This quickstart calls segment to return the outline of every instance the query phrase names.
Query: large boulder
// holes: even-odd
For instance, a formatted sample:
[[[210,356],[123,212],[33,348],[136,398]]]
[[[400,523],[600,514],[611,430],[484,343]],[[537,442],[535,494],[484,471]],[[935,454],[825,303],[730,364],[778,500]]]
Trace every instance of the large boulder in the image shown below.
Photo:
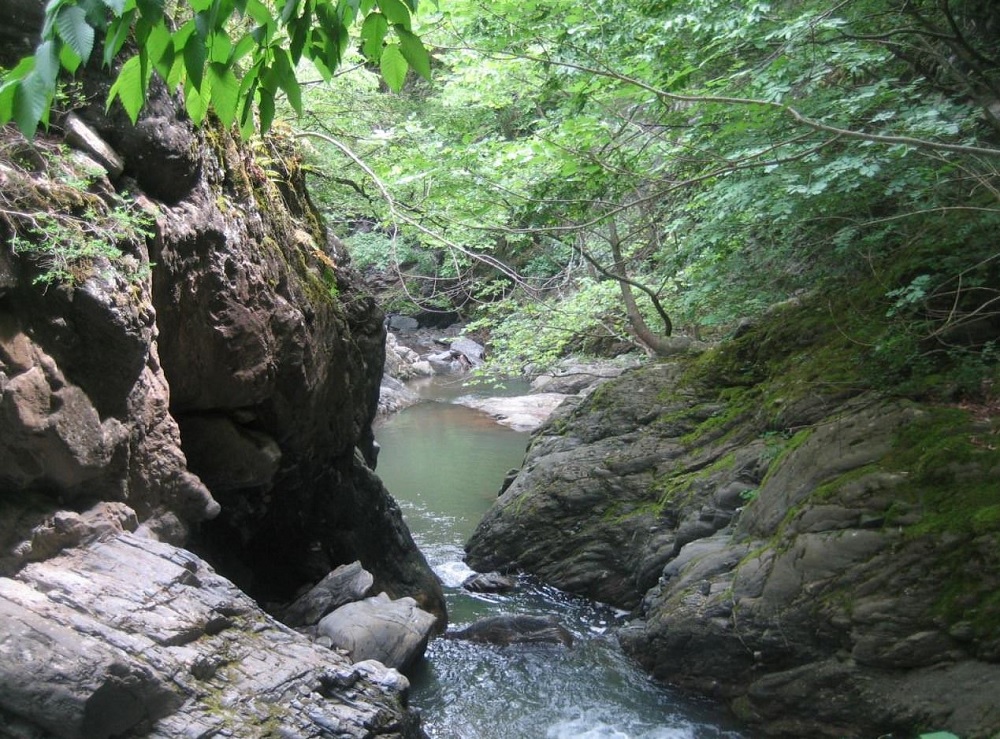
[[[323,618],[318,625],[317,631],[320,636],[328,638],[333,646],[346,651],[353,662],[375,660],[393,668],[405,669],[422,656],[436,621],[434,615],[420,609],[412,598],[391,599],[384,592],[376,596],[342,606]]]
[[[282,621],[292,627],[315,625],[328,613],[346,604],[363,599],[370,591],[374,583],[374,577],[360,565],[359,560],[347,565],[342,565],[330,573],[308,591],[296,599],[283,613]]]

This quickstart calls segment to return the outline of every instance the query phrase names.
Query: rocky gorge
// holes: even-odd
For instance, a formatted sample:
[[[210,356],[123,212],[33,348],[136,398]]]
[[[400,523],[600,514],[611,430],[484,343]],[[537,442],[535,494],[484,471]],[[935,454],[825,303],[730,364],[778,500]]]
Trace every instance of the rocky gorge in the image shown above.
[[[708,352],[635,368],[583,398],[569,400],[535,433],[521,471],[502,492],[466,546],[473,568],[527,571],[560,588],[632,611],[631,622],[619,633],[623,648],[660,680],[726,700],[739,717],[768,736],[911,736],[944,729],[962,737],[995,737],[1000,730],[996,685],[1000,684],[1000,517],[1000,458],[996,409],[924,403],[873,390],[858,372],[864,363],[821,301],[800,300],[777,308],[751,329]]]
[[[419,718],[407,706],[405,669],[446,621],[441,589],[375,472],[374,418],[409,403],[403,386],[380,390],[387,339],[384,316],[311,206],[293,141],[285,131],[247,146],[216,125],[195,130],[174,99],[154,87],[138,127],[102,107],[108,80],[85,73],[81,103],[32,144],[7,130],[0,142],[0,176],[5,208],[0,224],[0,695],[0,735],[13,737],[210,736],[422,736]],[[943,728],[964,737],[993,737],[1000,729],[994,688],[1000,681],[1000,505],[997,408],[930,403],[870,388],[854,370],[860,361],[820,304],[806,299],[780,308],[730,341],[702,354],[615,370],[598,388],[551,376],[520,408],[479,403],[493,418],[527,429],[559,404],[467,547],[476,570],[528,571],[549,583],[632,612],[619,638],[626,650],[660,680],[723,699],[754,730],[771,736],[908,736]],[[389,337],[388,362],[418,375],[471,366],[482,358],[475,346],[450,344],[420,356]],[[63,264],[47,245],[94,244],[108,246]]]
[[[363,290],[338,242],[327,233],[309,201],[291,139],[271,136],[255,151],[218,126],[192,127],[176,100],[154,86],[137,127],[102,103],[109,80],[88,72],[81,104],[50,133],[31,143],[5,128],[0,168],[5,204],[0,255],[0,604],[0,735],[22,737],[185,736],[225,733],[250,737],[291,731],[300,736],[420,736],[419,720],[405,707],[406,678],[379,662],[351,660],[345,652],[279,623],[256,603],[286,603],[338,567],[357,561],[370,574],[377,599],[409,603],[427,617],[424,635],[443,628],[445,616],[439,583],[412,541],[395,503],[374,474],[373,431],[386,334],[381,310]],[[69,263],[58,262],[50,240],[62,246],[104,244]]]

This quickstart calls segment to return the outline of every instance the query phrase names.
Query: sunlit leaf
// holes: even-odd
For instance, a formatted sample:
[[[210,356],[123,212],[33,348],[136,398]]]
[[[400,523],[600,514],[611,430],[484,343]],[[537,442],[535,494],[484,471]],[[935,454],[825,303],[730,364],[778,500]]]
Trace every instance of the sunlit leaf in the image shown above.
[[[390,23],[401,25],[408,30],[411,28],[411,18],[409,10],[401,0],[378,0],[378,6]]]
[[[366,58],[375,61],[380,59],[382,53],[383,43],[388,30],[388,22],[382,13],[371,13],[366,17],[361,29],[362,51]]]
[[[137,121],[139,113],[143,107],[145,95],[145,80],[139,56],[135,56],[126,61],[109,91],[107,105],[108,109],[116,98],[120,101],[133,124]]]
[[[414,34],[401,27],[397,26],[395,31],[398,38],[401,52],[411,68],[426,79],[431,79],[431,59],[421,40]]]
[[[59,11],[54,22],[60,38],[75,52],[81,63],[85,63],[89,60],[93,47],[96,33],[87,20],[86,13],[82,8],[75,6],[63,6]]]
[[[400,49],[399,44],[389,44],[384,47],[380,60],[380,70],[386,83],[392,91],[399,92],[403,87],[408,69],[408,64]]]

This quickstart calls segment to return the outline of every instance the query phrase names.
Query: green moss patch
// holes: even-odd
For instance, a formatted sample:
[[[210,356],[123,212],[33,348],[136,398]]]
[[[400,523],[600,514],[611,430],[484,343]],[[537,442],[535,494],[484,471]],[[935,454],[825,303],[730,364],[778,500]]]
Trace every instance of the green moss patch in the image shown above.
[[[900,430],[895,439],[892,451],[883,462],[884,467],[904,473],[907,479],[898,489],[897,496],[917,505],[923,514],[922,520],[912,528],[911,535],[921,535],[948,532],[970,535],[1000,532],[1000,449],[995,445],[983,443],[968,411],[952,407],[929,407],[919,419]]]

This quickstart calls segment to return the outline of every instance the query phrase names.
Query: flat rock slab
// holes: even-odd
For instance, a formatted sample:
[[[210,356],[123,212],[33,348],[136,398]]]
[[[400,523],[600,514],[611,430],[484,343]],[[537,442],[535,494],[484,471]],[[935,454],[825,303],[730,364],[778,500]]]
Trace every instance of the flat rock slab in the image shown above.
[[[421,736],[416,718],[403,709],[401,693],[407,681],[395,671],[369,663],[362,669],[268,617],[254,602],[195,555],[175,547],[126,533],[26,567],[14,578],[0,578],[0,725],[16,726],[25,737],[44,733],[70,739],[97,739],[128,734],[156,737],[229,736],[252,737],[273,736],[276,726],[289,736]]]
[[[499,423],[518,431],[532,431],[541,426],[558,406],[569,396],[558,393],[540,393],[524,396],[478,398],[471,396],[463,396],[456,399],[456,403],[486,412]]]

